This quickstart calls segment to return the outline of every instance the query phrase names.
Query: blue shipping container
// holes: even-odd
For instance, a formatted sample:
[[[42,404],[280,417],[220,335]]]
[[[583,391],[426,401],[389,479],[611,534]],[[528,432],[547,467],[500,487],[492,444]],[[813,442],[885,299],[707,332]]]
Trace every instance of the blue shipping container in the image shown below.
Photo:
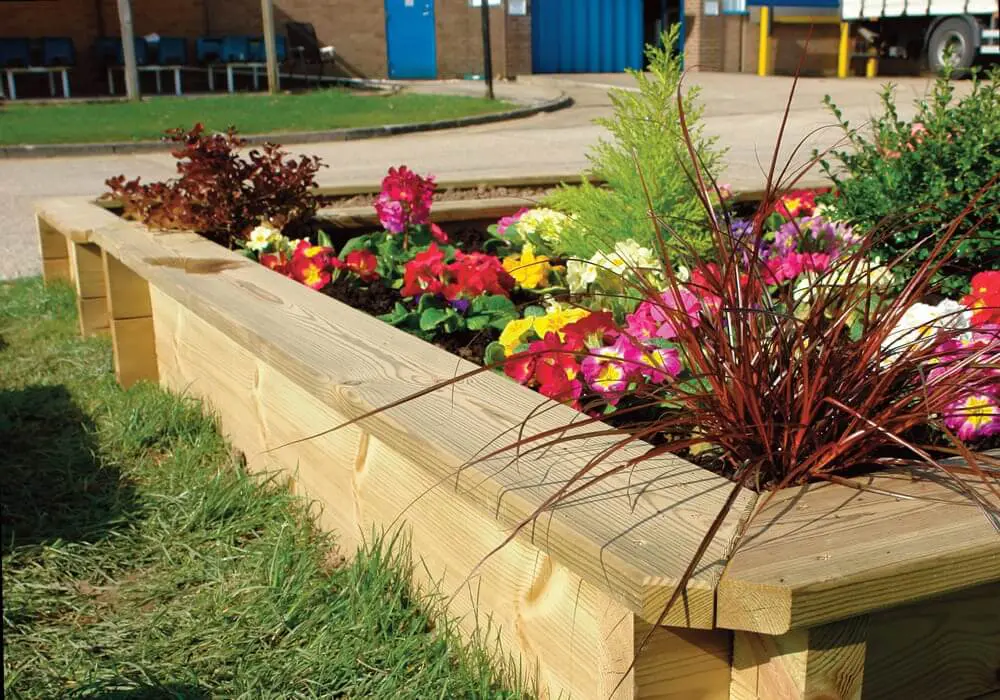
[[[620,72],[628,68],[639,69],[643,68],[643,0],[534,0],[532,4],[532,64],[534,73],[553,73]]]

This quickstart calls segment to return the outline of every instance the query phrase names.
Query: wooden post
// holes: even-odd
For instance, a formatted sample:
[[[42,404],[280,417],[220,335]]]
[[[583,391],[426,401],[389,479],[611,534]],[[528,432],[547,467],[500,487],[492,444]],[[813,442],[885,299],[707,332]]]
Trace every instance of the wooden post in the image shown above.
[[[275,33],[274,20],[273,0],[261,0],[262,18],[266,57],[266,65],[268,84],[268,90],[270,94],[275,94],[280,90],[277,56],[277,45]]]
[[[94,243],[77,243],[69,241],[69,246],[71,270],[77,293],[77,304],[81,335],[87,337],[98,334],[107,334],[110,330],[109,325],[108,304],[101,248]]]
[[[738,631],[734,633],[731,700],[778,698],[785,700],[808,700],[822,698],[833,700],[860,700],[866,660],[868,616],[860,616],[842,621],[807,629],[794,630],[779,636]]]
[[[116,378],[123,388],[127,388],[140,380],[158,381],[158,375],[152,309],[148,282],[108,253],[102,250],[104,276],[106,285],[107,307],[112,340]]]
[[[38,235],[40,255],[42,262],[43,279],[47,285],[55,280],[72,281],[71,270],[68,248],[69,243],[63,235],[40,217],[36,217],[36,223]]]
[[[758,75],[762,77],[769,75],[769,44],[770,22],[770,7],[763,5],[760,9],[760,23],[759,36],[758,59]]]
[[[484,60],[484,77],[486,84],[486,97],[491,100],[495,99],[493,84],[493,76],[489,8],[489,0],[480,0],[481,14],[482,36]]]
[[[840,36],[838,50],[838,59],[837,76],[842,79],[848,77],[850,54],[850,24],[847,22],[840,22]]]
[[[120,30],[123,52],[124,76],[127,98],[134,101],[140,99],[137,65],[136,60],[133,27],[130,0],[117,0],[120,25]]]

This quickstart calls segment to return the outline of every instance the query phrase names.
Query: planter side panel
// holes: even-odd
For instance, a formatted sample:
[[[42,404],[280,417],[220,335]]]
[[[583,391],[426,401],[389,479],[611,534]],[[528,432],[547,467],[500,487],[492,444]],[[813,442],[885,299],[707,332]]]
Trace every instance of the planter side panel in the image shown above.
[[[893,697],[912,698],[927,697],[929,693],[941,700],[980,697],[990,693],[1000,693],[1000,583],[993,583],[912,605],[870,615],[863,695],[864,700]]]
[[[169,389],[203,398],[217,414],[230,441],[245,453],[250,470],[280,470],[291,477],[295,489],[315,501],[320,525],[335,532],[344,554],[349,555],[373,527],[378,530],[402,526],[411,537],[415,579],[425,592],[441,594],[465,636],[491,645],[498,638],[504,654],[511,655],[555,697],[562,693],[577,698],[632,698],[636,692],[631,677],[611,693],[633,659],[634,615],[528,542],[517,539],[483,562],[483,558],[502,543],[509,531],[456,489],[453,482],[444,482],[357,425],[293,445],[273,449],[342,423],[345,419],[154,286],[152,290],[160,378]]]

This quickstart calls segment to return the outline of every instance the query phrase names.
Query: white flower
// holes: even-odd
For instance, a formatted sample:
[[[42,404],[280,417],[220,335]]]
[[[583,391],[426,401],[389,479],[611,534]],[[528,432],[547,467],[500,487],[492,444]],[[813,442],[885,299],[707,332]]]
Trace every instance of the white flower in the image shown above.
[[[273,244],[280,242],[282,238],[281,231],[268,222],[263,222],[251,231],[246,246],[249,250],[259,253],[266,251]]]
[[[614,247],[614,251],[620,259],[633,268],[648,269],[659,269],[659,260],[651,249],[643,247],[633,239],[626,240],[617,242]]]
[[[906,310],[896,326],[887,337],[881,349],[888,355],[902,353],[911,346],[932,343],[939,330],[964,330],[970,326],[971,313],[966,307],[955,301],[947,299],[933,306],[921,303],[914,304]]]
[[[577,293],[585,292],[589,286],[595,282],[599,271],[597,267],[591,263],[586,261],[576,259],[568,260],[566,268],[567,282],[570,292]]]
[[[564,228],[569,220],[568,216],[552,209],[540,208],[530,210],[521,216],[514,225],[515,231],[525,241],[535,237],[552,246],[557,244]]]

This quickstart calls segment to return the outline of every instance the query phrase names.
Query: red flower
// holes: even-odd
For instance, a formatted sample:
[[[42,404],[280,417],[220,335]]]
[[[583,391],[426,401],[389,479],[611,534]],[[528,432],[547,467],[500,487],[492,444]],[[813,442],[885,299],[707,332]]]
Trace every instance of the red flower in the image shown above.
[[[464,253],[457,250],[455,262],[447,266],[451,282],[443,289],[444,297],[450,301],[460,297],[473,298],[486,294],[508,296],[515,285],[515,280],[503,267],[502,263],[497,257],[482,253]]]
[[[380,276],[376,270],[377,262],[377,258],[374,253],[367,250],[356,250],[347,254],[342,264],[344,268],[358,276],[363,282],[371,282],[377,280]]]
[[[619,334],[619,330],[610,312],[601,311],[589,314],[580,320],[562,327],[566,345],[577,349],[602,347],[611,344]]]
[[[816,204],[815,199],[815,192],[810,190],[798,190],[787,193],[781,197],[777,203],[776,208],[777,212],[785,218],[789,220],[802,216],[811,216],[814,212]]]
[[[557,333],[549,332],[542,340],[534,342],[529,346],[529,351],[537,354],[534,378],[538,381],[540,393],[553,399],[563,401],[579,398],[581,391],[581,384],[577,379],[580,369],[580,365],[575,353],[580,349],[567,342],[563,342]]]
[[[272,253],[261,254],[259,258],[260,264],[283,275],[291,277],[288,258],[282,252]]]
[[[401,295],[405,297],[412,297],[424,294],[438,294],[445,288],[441,278],[446,273],[446,267],[444,263],[444,252],[437,248],[436,244],[432,243],[426,251],[419,253],[404,266],[404,284],[400,291]]]
[[[527,384],[533,379],[536,362],[536,358],[534,354],[530,352],[521,352],[510,356],[504,363],[504,372],[520,384]]]
[[[972,277],[970,293],[961,299],[961,303],[974,312],[970,323],[974,326],[983,326],[989,324],[1000,324],[1000,271],[995,270],[978,273]]]
[[[312,245],[304,240],[299,243],[293,253],[289,268],[293,279],[311,288],[319,290],[329,284],[331,280],[332,258],[332,248]]]

